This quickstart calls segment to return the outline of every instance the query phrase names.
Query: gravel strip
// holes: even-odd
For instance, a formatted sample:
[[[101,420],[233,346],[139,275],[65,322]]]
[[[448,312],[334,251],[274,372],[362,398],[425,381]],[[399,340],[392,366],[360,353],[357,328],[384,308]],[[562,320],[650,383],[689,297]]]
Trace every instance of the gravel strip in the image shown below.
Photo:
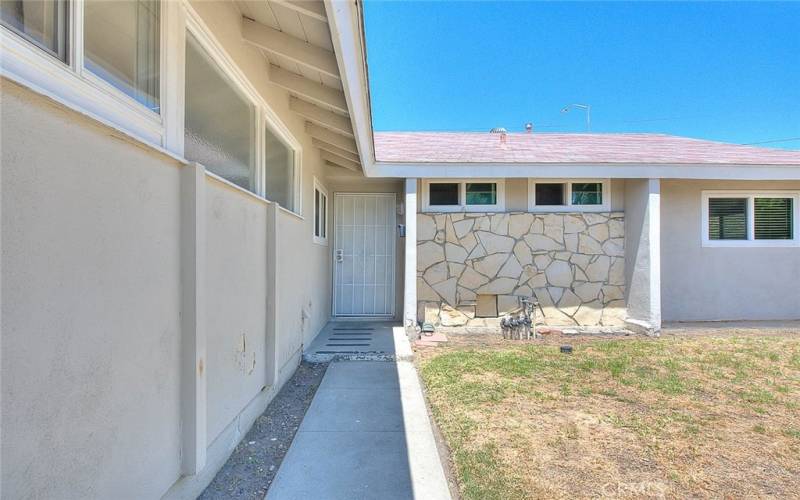
[[[263,499],[276,473],[311,402],[327,368],[327,364],[312,364],[303,362],[292,377],[259,417],[211,483],[198,498],[205,500],[238,499]]]

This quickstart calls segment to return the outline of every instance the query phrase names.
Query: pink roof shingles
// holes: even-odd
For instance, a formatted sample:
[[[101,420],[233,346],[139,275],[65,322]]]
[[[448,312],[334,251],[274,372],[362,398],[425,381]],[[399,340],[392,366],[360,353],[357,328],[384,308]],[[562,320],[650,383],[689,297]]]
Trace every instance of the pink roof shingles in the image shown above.
[[[800,152],[723,143],[659,134],[639,134],[635,133],[605,134],[507,133],[505,142],[501,142],[501,134],[468,132],[374,132],[376,161],[406,163],[545,163],[568,164],[718,164],[741,165],[800,165]]]

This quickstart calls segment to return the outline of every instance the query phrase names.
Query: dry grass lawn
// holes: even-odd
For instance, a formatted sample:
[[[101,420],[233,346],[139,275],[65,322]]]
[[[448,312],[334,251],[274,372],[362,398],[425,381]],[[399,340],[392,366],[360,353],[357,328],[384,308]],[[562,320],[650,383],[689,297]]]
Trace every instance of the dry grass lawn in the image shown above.
[[[571,355],[560,354],[557,343],[564,339],[536,344],[493,340],[477,346],[472,342],[422,350],[417,356],[434,416],[450,448],[454,472],[464,499],[630,497],[699,497],[703,498],[800,497],[800,333],[774,335],[673,337],[572,341],[576,351]]]

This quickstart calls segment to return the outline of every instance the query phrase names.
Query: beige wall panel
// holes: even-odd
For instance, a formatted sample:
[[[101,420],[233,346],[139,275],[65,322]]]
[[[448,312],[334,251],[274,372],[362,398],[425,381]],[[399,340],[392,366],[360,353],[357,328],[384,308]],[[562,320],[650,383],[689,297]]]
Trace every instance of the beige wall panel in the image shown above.
[[[127,141],[109,129],[4,80],[1,93],[2,156],[2,478],[4,498],[114,498],[123,490],[142,498],[159,498],[178,477],[180,464],[179,379],[180,358],[179,165],[173,160]]]
[[[662,314],[664,320],[737,320],[800,319],[800,248],[714,248],[701,246],[701,191],[706,190],[800,190],[800,181],[768,182],[738,181],[695,181],[663,180],[661,200],[662,258]]]
[[[206,230],[207,238],[206,261],[207,299],[206,322],[207,348],[208,440],[209,444],[241,410],[265,386],[266,296],[267,259],[266,254],[266,204],[213,178],[206,178]]]

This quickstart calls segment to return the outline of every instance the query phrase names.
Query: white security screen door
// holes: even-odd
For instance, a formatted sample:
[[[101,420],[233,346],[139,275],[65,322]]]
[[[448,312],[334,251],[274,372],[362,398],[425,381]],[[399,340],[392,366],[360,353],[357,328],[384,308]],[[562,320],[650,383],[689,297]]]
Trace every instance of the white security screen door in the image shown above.
[[[395,194],[344,194],[336,193],[334,208],[334,315],[339,317],[380,316],[392,316],[394,312],[395,230]]]

